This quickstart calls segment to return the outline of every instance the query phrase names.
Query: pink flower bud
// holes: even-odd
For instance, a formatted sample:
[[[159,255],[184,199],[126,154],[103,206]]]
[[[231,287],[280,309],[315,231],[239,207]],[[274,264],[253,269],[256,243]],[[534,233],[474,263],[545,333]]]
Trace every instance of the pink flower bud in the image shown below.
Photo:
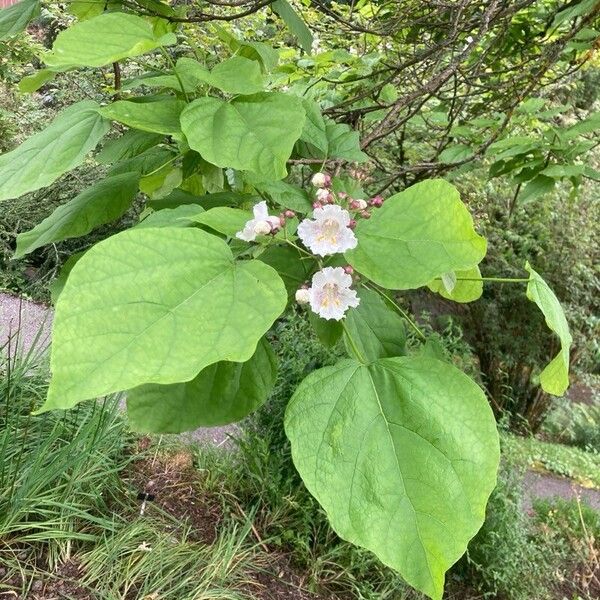
[[[371,206],[377,207],[381,207],[384,201],[384,200],[380,195],[373,197],[370,201]]]
[[[286,218],[294,218],[296,215],[294,211],[290,210],[286,210],[283,214]]]
[[[339,198],[343,200],[344,199],[348,198],[348,194],[347,193],[342,191],[337,194]]]
[[[286,222],[285,214],[283,213],[279,215],[279,223],[280,227],[284,227]]]
[[[304,287],[302,287],[296,291],[295,296],[296,302],[299,304],[305,304],[309,302],[310,300],[310,293],[308,289]]]
[[[367,210],[363,210],[360,214],[362,218],[367,219],[368,219],[371,217],[371,213]]]
[[[366,209],[368,205],[366,201],[363,199],[357,199],[352,201],[350,204],[350,208],[354,210],[362,210]]]
[[[356,220],[352,219],[351,219],[348,225],[348,226],[350,229],[354,229],[355,228],[357,223]]]
[[[317,190],[316,194],[318,201],[322,202],[323,203],[330,203],[333,198],[333,196],[329,190],[325,188],[321,188]]]
[[[331,178],[329,174],[321,172],[314,174],[311,181],[313,186],[320,188],[325,188],[331,186]]]
[[[354,272],[354,270],[352,266],[350,265],[346,265],[344,268],[345,273],[352,275]]]
[[[312,207],[315,209],[322,208],[322,204],[319,202],[313,202]]]

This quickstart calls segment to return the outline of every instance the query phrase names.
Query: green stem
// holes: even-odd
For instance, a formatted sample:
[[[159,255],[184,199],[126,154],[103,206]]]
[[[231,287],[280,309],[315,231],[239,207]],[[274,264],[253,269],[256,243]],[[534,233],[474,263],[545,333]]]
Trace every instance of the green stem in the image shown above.
[[[165,167],[173,162],[178,159],[180,155],[176,155],[157,168],[150,172],[142,176],[144,177],[148,177],[158,172]]]
[[[466,281],[485,282],[508,283],[517,283],[530,282],[529,278],[502,278],[492,277],[470,278],[465,278],[459,277],[455,279],[458,281]],[[436,281],[441,281],[441,278],[436,278]]]
[[[301,253],[303,253],[310,257],[312,259],[316,258],[311,253],[305,250],[290,240],[286,237],[284,237],[283,240],[284,241],[291,246]]]
[[[183,82],[179,74],[176,69],[176,65],[168,53],[165,49],[161,47],[161,50],[171,67],[176,78],[177,79],[181,89],[181,91],[185,99],[186,103],[189,103],[189,98],[185,90]]]
[[[392,305],[397,311],[409,324],[415,332],[424,342],[428,339],[412,318],[388,295],[380,289],[363,283],[363,286],[374,291],[378,293]]]
[[[346,325],[344,320],[342,318],[341,323],[349,343],[354,353],[360,362],[364,364],[368,364],[368,363],[362,354],[359,350]]]

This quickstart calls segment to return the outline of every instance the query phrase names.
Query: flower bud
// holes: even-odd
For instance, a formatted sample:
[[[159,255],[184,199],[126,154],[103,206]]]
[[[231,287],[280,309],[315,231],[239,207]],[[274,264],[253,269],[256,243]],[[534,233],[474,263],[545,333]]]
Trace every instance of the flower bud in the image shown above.
[[[310,298],[310,294],[308,289],[306,288],[301,288],[296,291],[295,295],[295,299],[298,304],[306,304],[309,302]]]
[[[352,275],[354,272],[354,270],[352,266],[350,265],[345,265],[347,266],[343,267],[346,274]]]
[[[319,188],[323,188],[331,186],[331,178],[329,174],[319,172],[314,175],[313,176],[311,181],[313,186]]]
[[[383,203],[383,197],[382,197],[378,195],[378,196],[373,197],[370,201],[370,205],[376,207],[381,207]]]
[[[270,234],[272,230],[272,226],[268,221],[264,220],[260,220],[255,223],[253,230],[256,235],[266,235]]]
[[[367,210],[363,210],[360,214],[362,218],[367,219],[368,219],[371,217],[371,213]]]
[[[294,218],[296,215],[294,211],[290,210],[286,210],[283,214],[284,217],[289,218]]]
[[[337,193],[338,197],[343,200],[344,199],[348,198],[348,194],[345,192],[342,191]]]
[[[313,202],[312,207],[315,209],[322,208],[322,204],[319,202]]]
[[[317,199],[321,202],[325,203],[329,203],[333,198],[333,196],[329,190],[325,188],[319,188],[316,193]]]
[[[282,212],[279,216],[279,225],[280,227],[284,227],[286,222],[285,214],[283,213]]]
[[[350,229],[354,229],[355,228],[357,223],[355,219],[351,219],[348,225],[348,226]]]
[[[366,201],[363,199],[354,199],[350,204],[350,208],[354,210],[362,210],[366,209],[368,205]]]

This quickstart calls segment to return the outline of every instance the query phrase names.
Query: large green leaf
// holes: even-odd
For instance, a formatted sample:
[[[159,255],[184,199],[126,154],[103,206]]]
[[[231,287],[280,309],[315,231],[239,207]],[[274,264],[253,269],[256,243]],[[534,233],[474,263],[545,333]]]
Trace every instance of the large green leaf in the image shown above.
[[[180,135],[181,131],[179,119],[181,112],[185,106],[185,102],[173,99],[150,102],[117,101],[100,109],[99,112],[105,117],[122,123],[133,128],[148,132],[170,135]]]
[[[456,279],[453,288],[449,290],[441,277],[434,280],[428,284],[429,289],[439,294],[443,297],[450,300],[461,303],[466,303],[474,301],[481,297],[483,290],[483,283],[480,270],[477,265],[467,270],[459,271],[453,273]]]
[[[137,173],[126,173],[104,179],[81,193],[64,205],[60,206],[49,216],[31,230],[21,233],[17,237],[17,245],[14,258],[20,258],[38,248],[47,244],[85,235],[100,225],[111,222],[122,216],[129,207],[137,192],[139,177]]]
[[[392,289],[411,289],[420,287],[448,272],[467,270],[478,264],[485,255],[487,241],[475,232],[472,217],[463,203],[456,188],[443,180],[435,179],[419,183],[388,199],[380,209],[374,211],[370,219],[360,221],[355,230],[358,241],[357,248],[346,253],[346,257],[354,268],[380,285]]]
[[[141,55],[159,47],[176,43],[176,36],[172,33],[162,34],[156,32],[151,22],[141,17],[131,14],[119,12],[106,12],[90,19],[76,23],[60,33],[53,44],[52,51],[44,56],[44,61],[50,66],[79,66],[100,67],[130,57]]]
[[[313,40],[313,35],[302,18],[294,9],[287,0],[275,0],[271,5],[272,10],[277,13],[297,39],[302,48],[308,53],[311,53]]]
[[[295,142],[301,134],[304,120],[304,111],[300,99],[281,93],[264,93],[251,96],[240,97],[228,102],[212,97],[201,98],[188,105],[181,115],[182,128],[191,148],[199,152],[205,160],[218,166],[250,171],[266,179],[282,179],[286,174],[286,161],[290,156]]]
[[[208,366],[189,382],[167,385],[144,385],[130,391],[127,396],[127,409],[130,425],[136,432],[157,433],[178,433],[195,429],[199,427],[211,427],[239,421],[255,410],[266,401],[274,385],[277,372],[276,358],[268,343],[263,339],[259,343],[253,356],[246,363],[221,362]]]
[[[210,71],[194,60],[189,58],[181,58],[177,63],[177,71],[185,82],[192,81],[203,82],[230,94],[253,94],[263,91],[265,86],[265,78],[258,62],[241,56],[234,56],[218,64]]]
[[[255,188],[262,194],[267,194],[275,203],[284,208],[303,213],[311,212],[313,207],[306,191],[299,187],[283,181],[276,181],[274,182],[263,182],[254,184]]]
[[[286,286],[290,299],[294,298],[296,290],[303,284],[307,283],[313,270],[317,267],[316,261],[302,254],[294,247],[287,245],[279,246],[275,245],[271,245],[264,250],[257,258],[276,269]]]
[[[15,4],[0,10],[0,41],[17,34],[24,30],[30,20],[39,15],[40,9],[40,0],[21,0]]]
[[[377,292],[369,289],[362,288],[357,291],[361,302],[358,307],[349,310],[344,321],[345,325],[344,341],[349,354],[353,356],[359,361],[368,362],[374,361],[380,358],[399,356],[406,354],[405,348],[406,336],[403,318],[387,304]]]
[[[349,359],[314,372],[302,382],[289,403],[285,419],[286,433],[291,442],[293,460],[307,487],[325,509],[334,529],[342,538],[373,551],[383,563],[395,569],[413,586],[436,600],[442,599],[445,571],[459,559],[484,520],[486,502],[495,484],[499,455],[499,444],[494,418],[484,393],[474,382],[452,365],[429,357],[398,357],[382,359],[367,366]]]
[[[81,164],[85,157],[108,131],[110,125],[97,113],[98,105],[92,101],[82,101],[71,106],[60,113],[46,129],[31,137],[13,151],[0,156],[0,201],[21,196],[23,194],[48,186],[64,173]]]
[[[527,287],[527,297],[537,305],[544,315],[547,326],[560,338],[561,348],[559,352],[540,374],[540,382],[542,389],[551,394],[562,397],[569,385],[569,373],[570,349],[572,338],[564,312],[560,303],[553,291],[541,276],[527,263],[526,268],[530,275]]]
[[[149,383],[165,384],[191,380],[206,366],[222,360],[243,362],[251,357],[259,340],[284,309],[287,297],[283,283],[275,271],[260,261],[234,261],[231,251],[224,241],[197,228],[135,228],[118,234],[93,246],[75,266],[57,302],[54,324],[51,363],[52,377],[44,410],[70,407],[80,401]]]

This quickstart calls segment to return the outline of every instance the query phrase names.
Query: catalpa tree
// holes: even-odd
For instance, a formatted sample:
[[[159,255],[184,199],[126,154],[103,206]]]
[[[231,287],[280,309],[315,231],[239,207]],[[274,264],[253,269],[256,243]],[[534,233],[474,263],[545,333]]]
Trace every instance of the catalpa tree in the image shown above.
[[[267,400],[277,375],[277,362],[268,340],[275,321],[299,304],[325,344],[343,340],[348,358],[308,375],[289,401],[284,424],[297,470],[341,537],[368,549],[432,599],[442,598],[445,572],[459,559],[484,520],[486,503],[495,484],[500,447],[493,415],[481,387],[445,359],[396,300],[398,291],[424,287],[456,303],[476,301],[486,283],[516,283],[538,307],[560,340],[560,351],[539,375],[539,383],[547,392],[561,396],[568,386],[570,333],[557,297],[533,267],[525,264],[523,278],[482,277],[479,267],[487,248],[456,188],[442,179],[426,179],[387,197],[365,194],[359,164],[367,160],[356,130],[323,114],[324,103],[310,93],[311,85],[287,87],[299,73],[277,65],[286,50],[236,36],[230,27],[211,25],[204,49],[197,44],[197,22],[230,21],[222,2],[209,14],[147,0],[136,13],[119,2],[73,3],[78,19],[58,35],[51,49],[41,57],[46,67],[22,81],[22,90],[34,90],[60,73],[87,68],[112,68],[115,87],[103,101],[82,100],[61,111],[47,128],[0,158],[0,200],[7,201],[48,186],[92,155],[103,176],[17,240],[17,259],[42,246],[84,234],[125,214],[136,198],[145,205],[139,224],[110,237],[68,261],[53,288],[56,306],[51,353],[51,378],[47,400],[38,412],[70,408],[83,401],[125,391],[131,428],[141,432],[178,432],[239,421]],[[309,52],[312,34],[288,1],[234,4],[237,17],[270,5]],[[5,38],[21,30],[39,8],[37,1],[25,0],[0,14],[0,32]],[[422,342],[416,351],[406,348],[406,325]],[[126,77],[130,65],[146,70]]]

